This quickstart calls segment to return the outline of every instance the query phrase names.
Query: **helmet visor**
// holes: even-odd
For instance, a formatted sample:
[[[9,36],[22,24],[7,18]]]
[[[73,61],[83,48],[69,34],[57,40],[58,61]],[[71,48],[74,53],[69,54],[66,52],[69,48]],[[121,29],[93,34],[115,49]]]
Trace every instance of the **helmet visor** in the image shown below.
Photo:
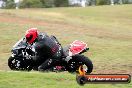
[[[33,35],[29,35],[31,36],[26,36],[27,43],[28,41],[30,44],[31,39],[32,41]]]

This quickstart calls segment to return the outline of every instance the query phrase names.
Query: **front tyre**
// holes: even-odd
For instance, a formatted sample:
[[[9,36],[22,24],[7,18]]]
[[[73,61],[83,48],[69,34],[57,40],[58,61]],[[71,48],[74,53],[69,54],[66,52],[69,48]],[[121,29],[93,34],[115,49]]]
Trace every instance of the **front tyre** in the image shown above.
[[[28,63],[21,58],[15,57],[10,56],[8,60],[8,65],[11,70],[18,70],[27,71],[31,71],[32,70],[32,66],[28,65]]]
[[[8,65],[11,70],[19,70],[19,67],[16,65],[19,65],[19,61],[14,57],[10,56],[8,60]]]

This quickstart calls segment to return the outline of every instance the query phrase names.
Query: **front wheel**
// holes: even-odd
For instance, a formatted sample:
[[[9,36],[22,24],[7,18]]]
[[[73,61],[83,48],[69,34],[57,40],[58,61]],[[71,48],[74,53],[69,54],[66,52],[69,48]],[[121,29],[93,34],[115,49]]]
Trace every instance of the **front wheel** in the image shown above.
[[[11,70],[20,70],[25,71],[23,70],[30,71],[32,70],[32,66],[28,65],[28,63],[21,58],[15,57],[10,56],[8,60],[8,65]]]
[[[78,71],[79,67],[83,65],[85,67],[84,71],[85,70],[87,74],[90,74],[91,73],[93,69],[93,65],[91,60],[87,57],[83,55],[77,55],[73,56],[71,60],[69,62],[68,66],[68,70],[69,72],[73,72]]]

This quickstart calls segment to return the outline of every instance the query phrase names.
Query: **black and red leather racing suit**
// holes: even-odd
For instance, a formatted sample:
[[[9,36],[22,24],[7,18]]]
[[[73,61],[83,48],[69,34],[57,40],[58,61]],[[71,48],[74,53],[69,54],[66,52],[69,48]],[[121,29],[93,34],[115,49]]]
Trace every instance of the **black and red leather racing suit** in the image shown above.
[[[55,37],[53,35],[52,37],[47,35],[48,34],[43,33],[39,33],[38,38],[36,39],[34,44],[33,45],[34,48],[36,53],[35,56],[35,57],[34,61],[39,65],[38,69],[39,71],[43,71],[52,67],[58,64],[58,62],[61,58],[62,54],[62,48],[61,46]]]

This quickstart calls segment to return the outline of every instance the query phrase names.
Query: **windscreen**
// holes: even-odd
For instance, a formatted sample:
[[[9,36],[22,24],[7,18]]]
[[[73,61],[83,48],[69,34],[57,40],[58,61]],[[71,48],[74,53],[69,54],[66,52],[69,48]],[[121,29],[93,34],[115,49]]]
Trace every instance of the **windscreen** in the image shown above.
[[[27,46],[26,39],[25,38],[21,38],[13,47],[13,49],[24,48]]]

